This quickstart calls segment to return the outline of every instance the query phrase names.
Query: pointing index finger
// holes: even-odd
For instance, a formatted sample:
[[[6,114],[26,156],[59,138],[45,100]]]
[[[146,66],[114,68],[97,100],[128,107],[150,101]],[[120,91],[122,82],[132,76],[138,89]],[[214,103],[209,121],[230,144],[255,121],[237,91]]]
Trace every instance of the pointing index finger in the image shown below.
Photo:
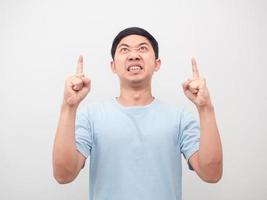
[[[192,64],[193,78],[198,78],[199,76],[199,71],[197,66],[196,59],[194,58],[191,59]]]
[[[83,72],[83,57],[81,54],[78,59],[77,67],[76,72],[76,74],[82,74]]]

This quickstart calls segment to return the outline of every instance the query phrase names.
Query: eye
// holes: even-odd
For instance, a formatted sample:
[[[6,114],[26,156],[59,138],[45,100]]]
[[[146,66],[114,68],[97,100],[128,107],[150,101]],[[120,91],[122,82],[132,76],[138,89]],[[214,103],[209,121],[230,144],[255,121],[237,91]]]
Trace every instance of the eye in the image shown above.
[[[127,53],[129,51],[128,48],[124,47],[123,46],[120,50],[121,53]]]
[[[141,46],[139,49],[140,52],[144,52],[148,51],[148,48],[145,46]]]

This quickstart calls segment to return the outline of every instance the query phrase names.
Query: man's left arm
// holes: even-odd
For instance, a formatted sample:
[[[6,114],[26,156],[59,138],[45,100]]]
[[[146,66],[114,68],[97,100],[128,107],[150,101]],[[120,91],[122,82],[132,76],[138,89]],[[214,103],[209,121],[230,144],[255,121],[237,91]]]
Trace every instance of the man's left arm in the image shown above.
[[[205,79],[202,77],[200,77],[195,59],[192,60],[193,79],[189,79],[183,83],[183,89],[185,94],[196,106],[199,114],[200,122],[200,141],[199,150],[190,157],[189,161],[192,167],[196,172],[201,179],[207,182],[211,183],[215,183],[219,181],[222,176],[223,164],[222,147],[218,128],[216,123],[216,119],[213,105],[212,105],[208,89],[207,88]]]

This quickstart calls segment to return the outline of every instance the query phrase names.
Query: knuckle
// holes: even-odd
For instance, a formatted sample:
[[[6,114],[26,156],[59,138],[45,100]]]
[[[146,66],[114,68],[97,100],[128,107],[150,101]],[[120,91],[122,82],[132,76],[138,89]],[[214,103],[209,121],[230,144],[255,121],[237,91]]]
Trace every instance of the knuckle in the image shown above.
[[[79,78],[85,77],[84,73],[79,73],[75,75],[78,79]]]

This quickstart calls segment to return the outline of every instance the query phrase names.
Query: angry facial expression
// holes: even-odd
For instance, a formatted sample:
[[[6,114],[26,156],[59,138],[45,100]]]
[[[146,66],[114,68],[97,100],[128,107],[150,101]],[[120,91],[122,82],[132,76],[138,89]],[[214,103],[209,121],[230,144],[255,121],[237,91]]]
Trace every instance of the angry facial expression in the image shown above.
[[[119,43],[117,47],[115,52],[114,59],[111,63],[111,68],[113,72],[117,74],[122,84],[140,84],[151,83],[151,79],[154,72],[159,70],[161,62],[160,59],[156,59],[154,50],[151,44],[147,38],[139,35],[130,35],[123,38]]]

